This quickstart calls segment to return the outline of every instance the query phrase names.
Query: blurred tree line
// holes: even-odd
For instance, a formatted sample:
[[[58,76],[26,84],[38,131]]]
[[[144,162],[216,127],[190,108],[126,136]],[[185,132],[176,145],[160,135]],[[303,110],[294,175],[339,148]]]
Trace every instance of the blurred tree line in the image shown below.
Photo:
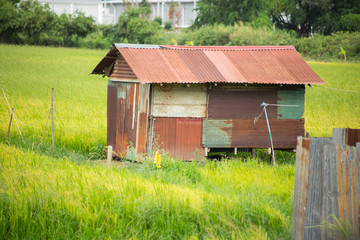
[[[95,48],[108,49],[115,42],[130,43],[196,45],[294,45],[302,55],[317,59],[342,58],[338,55],[340,47],[344,48],[349,59],[360,60],[360,0],[226,0],[200,0],[197,5],[198,14],[192,26],[186,29],[174,29],[176,22],[180,17],[175,4],[171,2],[173,11],[168,12],[170,21],[163,24],[161,18],[150,19],[151,11],[151,5],[145,0],[140,3],[138,7],[132,8],[130,3],[115,25],[96,25],[93,19],[81,13],[55,15],[48,5],[42,5],[34,0],[21,1],[17,0],[0,0],[0,43],[54,46]]]
[[[309,36],[314,33],[318,33],[328,35],[335,32],[342,31],[360,31],[360,0],[250,0],[229,0],[225,1],[219,0],[200,0],[198,4],[198,15],[195,21],[194,25],[199,27],[207,25],[218,24],[232,25],[240,21],[245,22],[252,22],[256,25],[269,25],[273,24],[277,27],[287,30],[292,30],[302,36]]]

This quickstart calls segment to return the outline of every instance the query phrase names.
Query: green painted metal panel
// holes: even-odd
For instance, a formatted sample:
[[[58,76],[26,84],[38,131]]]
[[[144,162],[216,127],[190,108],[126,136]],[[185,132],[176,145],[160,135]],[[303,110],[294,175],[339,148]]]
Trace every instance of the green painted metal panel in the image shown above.
[[[116,81],[108,80],[108,84],[109,86],[113,86],[117,88],[117,98],[120,99],[126,99],[126,97],[127,89],[130,88],[131,84],[132,83],[124,82],[120,82]]]
[[[209,148],[218,147],[231,147],[231,136],[232,124],[230,123],[226,123],[226,120],[215,120],[203,119],[203,129],[202,144],[206,147],[211,147]]]
[[[304,105],[305,89],[303,88],[298,88],[300,89],[292,90],[279,90],[278,93],[278,101],[277,103],[281,105],[297,105],[300,107],[293,107],[279,106],[278,109],[277,119],[301,119],[304,113]]]

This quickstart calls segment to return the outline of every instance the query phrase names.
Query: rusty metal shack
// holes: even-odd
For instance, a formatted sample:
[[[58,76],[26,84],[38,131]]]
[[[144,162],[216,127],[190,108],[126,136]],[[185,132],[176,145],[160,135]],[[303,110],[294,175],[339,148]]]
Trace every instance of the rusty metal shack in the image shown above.
[[[114,44],[114,46],[94,69],[92,74],[100,74],[108,77],[107,118],[107,144],[112,146],[117,156],[125,158],[135,158],[136,154],[151,153],[155,149],[161,149],[178,159],[189,160],[197,156],[206,156],[210,149],[219,148],[248,149],[270,147],[269,134],[261,103],[275,104],[266,108],[275,149],[292,149],[296,147],[297,136],[304,136],[304,103],[305,85],[325,84],[320,78],[305,62],[293,46],[215,46],[201,47],[124,44]],[[286,107],[290,105],[297,107]]]

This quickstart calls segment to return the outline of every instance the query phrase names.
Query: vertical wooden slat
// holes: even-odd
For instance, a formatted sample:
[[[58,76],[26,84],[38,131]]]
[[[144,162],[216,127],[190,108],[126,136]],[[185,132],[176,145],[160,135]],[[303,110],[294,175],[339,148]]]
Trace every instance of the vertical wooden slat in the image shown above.
[[[134,146],[136,143],[136,129],[132,129],[133,123],[133,119],[135,122],[136,116],[136,112],[134,114],[134,105],[134,101],[135,95],[137,95],[135,91],[135,84],[137,83],[131,83],[129,87],[127,89],[128,96],[126,104],[125,128],[124,144],[124,148],[127,149],[130,144],[130,143]]]
[[[321,189],[322,183],[322,163],[321,159],[322,155],[322,146],[327,145],[332,143],[332,140],[328,138],[314,138],[310,140],[309,170],[308,199],[307,198],[306,213],[305,225],[304,234],[304,239],[320,239],[321,237],[320,231],[321,217],[321,207],[322,193]]]
[[[360,181],[360,143],[359,141],[356,145],[356,152],[355,165],[354,169],[356,169],[355,174],[355,188],[357,192],[356,193],[356,205],[357,211],[355,212],[356,216],[355,217],[357,221],[357,230],[358,238],[360,238]]]
[[[336,157],[336,150],[333,144],[324,146],[323,167],[322,201],[322,217],[321,222],[327,222],[334,223],[332,216],[337,212],[335,208],[337,205],[337,194],[338,194],[336,185],[334,179],[334,171],[337,168],[334,168]],[[321,239],[329,239],[330,237],[327,227],[321,227]]]
[[[342,221],[344,220],[343,200],[343,189],[342,184],[343,186],[342,179],[341,161],[341,156],[340,145],[337,145],[336,150],[337,148],[337,167],[338,191],[339,203],[338,201],[339,216],[339,220]]]
[[[307,199],[308,183],[309,152],[310,146],[310,139],[308,138],[298,137],[296,152],[297,152],[296,157],[296,164],[294,188],[293,212],[292,235],[293,240],[303,239],[306,208]]]
[[[125,126],[126,106],[127,93],[126,86],[125,84],[119,84],[117,87],[117,106],[116,127],[116,134],[115,151],[118,155],[120,157],[125,157],[126,151],[126,147],[124,150],[124,142]]]
[[[137,153],[145,153],[146,151],[146,144],[148,125],[149,102],[149,93],[150,85],[148,84],[139,84],[139,99],[138,116],[137,137],[137,142],[136,146],[137,150]]]
[[[107,146],[111,146],[115,149],[116,133],[116,126],[117,106],[117,88],[109,85],[108,87],[107,104]]]
[[[345,155],[346,153],[346,162],[347,180],[348,186],[347,190],[348,194],[348,215],[349,213],[348,221],[352,227],[354,223],[354,217],[353,213],[354,209],[353,198],[354,198],[353,193],[353,187],[352,168],[352,160],[354,157],[354,148],[347,145],[345,149],[346,149]]]
[[[355,167],[354,165],[356,157],[356,148],[351,146],[349,148],[350,152],[349,152],[347,164],[348,168],[348,174],[350,178],[350,185],[351,185],[350,189],[351,193],[349,206],[350,205],[351,206],[350,211],[351,222],[354,239],[358,239],[357,229],[358,223],[358,219],[356,219],[356,213],[357,209],[355,200],[356,198],[356,189],[354,169]]]
[[[337,236],[338,232],[333,232],[329,231],[330,224],[337,226],[338,224],[335,218],[343,225],[353,239],[360,239],[360,201],[359,203],[360,195],[359,183],[360,175],[359,171],[360,167],[360,159],[359,155],[360,147],[360,143],[357,143],[357,148],[343,144],[345,130],[340,129],[333,132],[338,135],[332,140],[324,138],[320,139],[310,139],[308,178],[305,184],[308,184],[308,189],[304,191],[304,187],[299,180],[302,169],[298,161],[301,157],[303,146],[298,143],[296,159],[294,198],[293,221],[293,239],[331,239]],[[299,198],[302,194],[307,195],[304,219],[301,219],[300,211],[301,207]],[[301,221],[305,221],[302,234],[301,230]],[[336,234],[331,237],[331,233]],[[338,231],[336,228],[332,230]]]
[[[346,164],[347,160],[347,149],[346,145],[342,145],[340,146],[341,150],[341,154],[342,166],[341,164],[342,172],[342,180],[343,186],[342,184],[343,192],[343,200],[344,212],[344,216],[345,220],[349,219],[349,214],[350,216],[349,209],[349,200],[348,177],[348,173]]]

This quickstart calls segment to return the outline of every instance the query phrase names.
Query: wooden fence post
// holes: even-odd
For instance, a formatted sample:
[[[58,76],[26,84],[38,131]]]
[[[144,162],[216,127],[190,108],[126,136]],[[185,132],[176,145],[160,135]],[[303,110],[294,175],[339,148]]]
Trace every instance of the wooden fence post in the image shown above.
[[[112,146],[108,146],[107,157],[107,165],[110,165],[111,164],[112,156]]]
[[[12,122],[12,120],[14,113],[14,108],[12,108],[11,111],[10,121],[9,124],[7,137],[11,136],[10,135],[10,131]]]
[[[51,111],[52,127],[51,126],[52,134],[52,145],[53,149],[55,147],[54,142],[54,120],[53,111],[54,107],[53,109],[54,95],[54,88],[52,88],[51,101]]]

